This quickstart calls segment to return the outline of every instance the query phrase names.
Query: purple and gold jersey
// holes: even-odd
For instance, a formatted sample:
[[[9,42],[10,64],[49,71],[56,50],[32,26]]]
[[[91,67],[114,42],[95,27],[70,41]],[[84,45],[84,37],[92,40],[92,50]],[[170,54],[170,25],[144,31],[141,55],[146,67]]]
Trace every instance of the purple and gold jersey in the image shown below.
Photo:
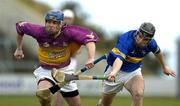
[[[108,59],[107,60],[108,64],[112,66],[116,58],[118,58],[122,60],[123,62],[123,66],[122,64],[121,70],[126,72],[130,72],[134,71],[140,67],[142,63],[143,57],[147,55],[147,54],[151,52],[155,53],[155,54],[159,52],[160,49],[159,48],[155,40],[153,38],[145,47],[141,48],[138,48],[135,44],[135,36],[136,30],[132,30],[125,33],[119,37],[117,42],[115,46],[109,53]]]
[[[35,40],[36,39],[39,45],[38,56],[40,65],[45,68],[61,68],[66,66],[69,65],[71,56],[75,54],[75,53],[79,48],[80,46],[89,42],[97,42],[99,39],[97,35],[95,33],[88,29],[77,26],[70,25],[66,25],[62,27],[60,34],[57,38],[51,38],[45,30],[45,27],[43,26],[30,23],[26,22],[16,23],[16,29],[18,34],[23,36],[24,34],[32,36]]]

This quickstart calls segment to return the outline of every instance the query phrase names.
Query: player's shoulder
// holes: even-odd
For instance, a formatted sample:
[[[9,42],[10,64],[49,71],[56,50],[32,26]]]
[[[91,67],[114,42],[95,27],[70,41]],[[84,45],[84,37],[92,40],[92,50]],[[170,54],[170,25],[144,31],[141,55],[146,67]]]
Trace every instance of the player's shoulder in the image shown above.
[[[118,40],[120,41],[127,42],[125,43],[129,42],[133,42],[134,41],[134,37],[136,30],[132,30],[128,31],[119,36]]]
[[[155,39],[153,39],[149,42],[149,46],[153,46],[158,44],[157,43]]]
[[[133,37],[137,30],[130,30],[122,34],[128,38],[133,38]]]
[[[67,31],[74,31],[79,32],[77,31],[82,32],[86,31],[84,32],[89,31],[91,30],[89,28],[76,25],[64,25],[62,28],[62,30]]]
[[[45,26],[38,24],[37,24],[30,22],[22,21],[20,21],[16,23],[17,25],[22,26],[35,27],[39,27],[40,28]]]

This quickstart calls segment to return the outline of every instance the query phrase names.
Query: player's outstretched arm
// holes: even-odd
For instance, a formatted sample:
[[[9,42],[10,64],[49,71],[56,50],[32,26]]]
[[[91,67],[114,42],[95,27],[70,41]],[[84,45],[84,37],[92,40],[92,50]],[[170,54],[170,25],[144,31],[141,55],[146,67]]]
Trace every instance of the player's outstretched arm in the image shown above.
[[[94,42],[88,42],[86,45],[86,47],[88,51],[88,59],[86,63],[86,67],[89,69],[92,69],[90,68],[94,67],[93,60],[94,62],[95,52],[96,47]]]
[[[15,51],[14,55],[16,59],[20,59],[24,58],[24,56],[22,48],[22,44],[23,36],[19,35],[18,34],[16,39],[17,41],[16,40],[17,44],[16,43],[17,47]]]
[[[159,61],[163,70],[163,73],[169,76],[170,74],[172,77],[176,77],[176,73],[170,68],[166,65],[165,66],[164,57],[163,55],[160,51],[160,53],[155,55],[156,57]]]

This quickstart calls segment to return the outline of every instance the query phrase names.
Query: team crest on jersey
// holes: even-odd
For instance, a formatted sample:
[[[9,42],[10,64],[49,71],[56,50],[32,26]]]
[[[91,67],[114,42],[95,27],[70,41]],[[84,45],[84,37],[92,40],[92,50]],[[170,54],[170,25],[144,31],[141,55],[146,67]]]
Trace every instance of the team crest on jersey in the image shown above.
[[[57,42],[53,42],[53,45],[57,45],[59,43]]]
[[[45,47],[49,47],[50,46],[48,42],[44,42],[46,43],[43,43],[44,48]]]
[[[146,53],[146,51],[144,50],[142,50],[142,54],[145,55]]]
[[[130,53],[133,54],[135,53],[135,50],[134,50]]]

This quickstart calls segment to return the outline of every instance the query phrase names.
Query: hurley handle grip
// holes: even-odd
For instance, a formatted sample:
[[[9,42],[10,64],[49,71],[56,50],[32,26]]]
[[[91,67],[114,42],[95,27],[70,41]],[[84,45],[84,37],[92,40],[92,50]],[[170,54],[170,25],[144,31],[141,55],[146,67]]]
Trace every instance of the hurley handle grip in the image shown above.
[[[108,80],[108,77],[106,76],[93,76],[93,80]]]
[[[93,63],[94,65],[101,61],[101,60],[106,59],[107,59],[107,55],[105,54],[96,59]],[[86,71],[87,69],[88,68],[84,67],[79,71],[74,74],[77,75],[78,75]]]

